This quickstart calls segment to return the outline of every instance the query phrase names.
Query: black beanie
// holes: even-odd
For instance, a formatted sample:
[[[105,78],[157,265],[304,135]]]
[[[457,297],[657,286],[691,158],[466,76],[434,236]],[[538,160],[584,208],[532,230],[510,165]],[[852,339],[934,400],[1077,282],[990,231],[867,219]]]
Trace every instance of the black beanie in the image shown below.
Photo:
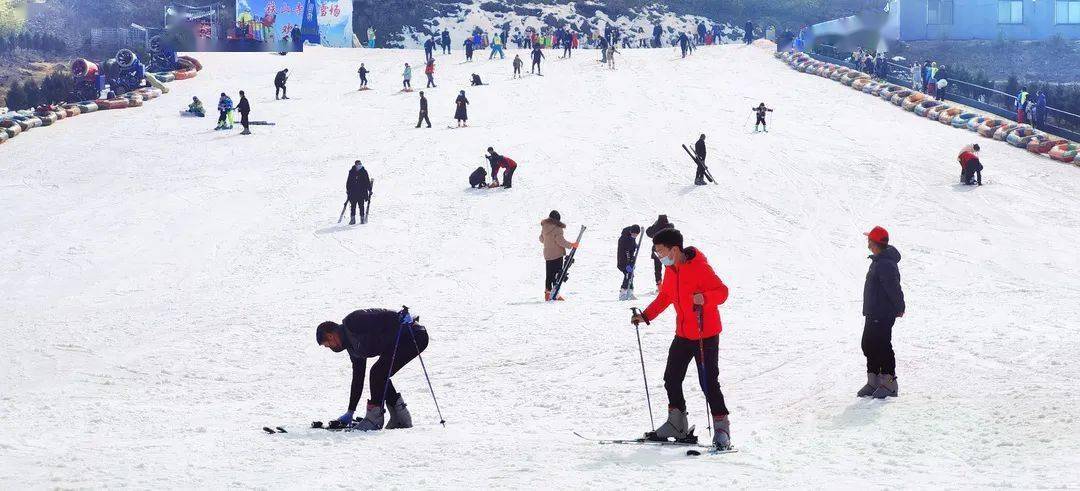
[[[561,216],[559,212],[555,210],[552,210],[549,214],[549,218],[550,218],[557,221],[561,221]]]

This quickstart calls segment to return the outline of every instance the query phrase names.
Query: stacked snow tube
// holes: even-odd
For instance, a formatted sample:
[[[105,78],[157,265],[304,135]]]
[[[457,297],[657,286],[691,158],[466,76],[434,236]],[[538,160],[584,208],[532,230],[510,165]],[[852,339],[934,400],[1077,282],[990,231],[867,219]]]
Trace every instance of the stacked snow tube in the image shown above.
[[[82,112],[78,105],[73,103],[67,103],[62,105],[63,110],[64,110],[67,117],[73,117],[82,114]]]
[[[901,106],[906,98],[912,95],[913,91],[908,89],[902,89],[896,92],[895,92],[890,96],[888,100],[893,104],[897,106]]]
[[[802,61],[795,64],[794,67],[797,71],[802,72],[808,72],[821,63],[816,60],[810,59],[808,60]]]
[[[19,135],[23,131],[22,127],[13,120],[7,119],[9,120],[0,121],[0,132],[4,133],[7,137],[9,139],[13,138]]]
[[[984,116],[977,116],[972,118],[967,122],[965,126],[968,130],[973,132],[977,132],[979,127],[985,122],[988,118]]]
[[[1014,130],[1008,134],[1005,141],[1014,146],[1020,148],[1026,148],[1028,144],[1036,134],[1035,130],[1029,125],[1020,125]]]
[[[1030,152],[1038,154],[1045,154],[1055,147],[1055,146],[1068,143],[1068,141],[1066,140],[1056,138],[1049,135],[1040,133],[1033,136],[1026,146],[1026,149]]]
[[[974,118],[978,115],[974,113],[961,113],[952,118],[950,122],[951,125],[956,128],[966,128],[967,124]]]
[[[179,56],[178,59],[181,63],[185,62],[189,63],[191,67],[198,71],[202,71],[203,67],[200,62],[196,59],[192,57],[184,55],[186,56]]]
[[[1021,126],[1019,124],[1012,122],[1005,122],[995,131],[992,138],[999,141],[1007,141],[1008,136],[1014,131],[1018,129]]]
[[[853,89],[861,91],[865,89],[866,86],[872,84],[872,79],[868,76],[864,77],[861,77],[854,80],[851,85]]]
[[[950,108],[943,110],[939,112],[938,121],[943,124],[950,125],[955,118],[963,113],[963,109],[959,107],[950,107]]]
[[[129,107],[129,101],[125,98],[118,98],[114,99],[99,99],[94,101],[99,110],[123,109]]]
[[[867,79],[871,78],[867,74],[853,70],[851,70],[843,75],[840,80],[843,85],[850,86],[858,79]]]
[[[1070,163],[1074,162],[1080,153],[1080,144],[1069,142],[1063,142],[1054,146],[1047,152],[1050,157],[1061,162]]]
[[[97,104],[93,101],[84,101],[77,104],[77,105],[82,113],[90,113],[95,112],[99,109]]]
[[[161,82],[166,83],[171,82],[175,80],[175,76],[174,76],[173,72],[160,72],[152,74]]]
[[[173,73],[175,80],[183,80],[193,78],[197,75],[197,71],[193,68],[185,70],[178,70]]]
[[[982,136],[986,138],[993,138],[994,133],[1004,124],[1008,122],[998,118],[988,118],[982,122],[976,131]]]
[[[144,88],[139,88],[133,92],[143,97],[144,100],[148,100],[155,99],[161,96],[162,92],[160,89],[152,87],[148,87]]]
[[[835,81],[840,81],[843,77],[845,75],[851,71],[851,69],[847,67],[843,67],[841,66],[834,70],[830,76],[831,79]]]
[[[901,105],[902,108],[907,111],[914,111],[916,107],[926,100],[926,95],[922,93],[918,92],[914,92],[904,99],[903,103]]]
[[[886,83],[878,90],[876,95],[887,101],[891,101],[893,95],[903,90],[903,87],[891,84]]]
[[[943,104],[939,101],[931,100],[924,100],[914,107],[914,113],[921,117],[928,117],[928,112],[933,108],[941,106]]]
[[[882,84],[877,82],[872,81],[862,88],[862,92],[873,95],[877,95],[878,91],[880,91],[882,87]]]

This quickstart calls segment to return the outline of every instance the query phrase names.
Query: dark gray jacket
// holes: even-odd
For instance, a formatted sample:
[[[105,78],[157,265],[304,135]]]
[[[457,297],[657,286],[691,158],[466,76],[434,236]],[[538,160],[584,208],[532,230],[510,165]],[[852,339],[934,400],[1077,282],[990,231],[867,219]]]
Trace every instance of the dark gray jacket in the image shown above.
[[[865,281],[863,297],[863,315],[874,319],[894,318],[905,312],[905,305],[904,296],[900,283],[900,276],[898,265],[902,255],[892,246],[887,246],[881,253],[869,256],[871,263]]]
[[[399,316],[398,312],[386,309],[366,309],[355,311],[346,316],[339,329],[343,343],[352,359],[363,359],[378,356],[393,346],[400,326]]]

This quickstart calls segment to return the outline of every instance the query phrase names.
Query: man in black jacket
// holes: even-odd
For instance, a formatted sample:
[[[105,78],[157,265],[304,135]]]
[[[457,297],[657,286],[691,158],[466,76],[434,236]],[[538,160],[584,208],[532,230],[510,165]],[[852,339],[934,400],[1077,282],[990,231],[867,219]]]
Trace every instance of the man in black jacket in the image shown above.
[[[638,246],[637,239],[642,229],[637,224],[624,228],[618,241],[617,258],[617,266],[619,270],[623,275],[623,279],[620,292],[619,300],[633,300],[637,298],[633,295],[631,280],[635,265],[637,248]]]
[[[665,215],[659,215],[658,219],[650,226],[646,230],[646,234],[648,238],[652,239],[662,230],[669,228],[675,228],[674,224],[668,221],[668,217]],[[654,274],[658,292],[661,283],[663,267],[659,259],[654,250],[653,249],[651,256],[654,266]]]
[[[346,187],[348,200],[351,205],[350,217],[351,215],[350,225],[356,225],[356,211],[359,204],[361,215],[361,223],[366,223],[367,220],[365,203],[370,199],[371,189],[371,181],[368,173],[360,160],[356,160],[354,164],[350,169],[348,174]]]
[[[901,258],[900,254],[894,247],[889,245],[889,234],[884,228],[877,226],[865,234],[868,238],[868,246],[871,252],[871,264],[865,280],[863,296],[863,313],[865,320],[862,342],[862,349],[867,361],[867,384],[857,393],[859,397],[872,397],[880,399],[898,396],[898,388],[895,373],[895,357],[891,342],[891,334],[896,318],[905,316],[904,296],[900,283],[898,264]]]
[[[281,71],[277,72],[274,80],[275,90],[275,97],[276,101],[280,95],[282,99],[288,99],[286,91],[286,84],[288,77],[288,69],[286,68]]]
[[[384,404],[389,408],[390,417],[385,429],[412,428],[411,416],[401,396],[389,378],[425,350],[429,341],[427,329],[417,323],[406,310],[400,312],[384,309],[368,309],[351,312],[340,324],[330,321],[321,323],[316,329],[316,339],[318,344],[336,352],[347,351],[352,363],[352,379],[347,413],[336,419],[339,424],[359,431],[372,431],[384,428]],[[370,389],[365,416],[362,420],[354,421],[353,416],[363,391],[367,358],[379,357],[370,370]]]
[[[237,108],[238,111],[241,115],[241,123],[243,127],[242,135],[250,135],[251,133],[249,127],[249,120],[250,106],[243,90],[239,91],[240,99]]]
[[[420,109],[419,118],[415,128],[420,128],[422,122],[427,122],[427,129],[432,127],[428,114],[428,102],[425,96],[423,91],[419,91],[420,99]]]
[[[530,73],[537,73],[538,75],[542,75],[541,70],[541,60],[545,57],[542,51],[539,47],[534,47],[531,53],[532,64],[531,65]]]
[[[698,162],[697,171],[694,184],[697,185],[706,185],[705,176],[705,164],[706,154],[705,135],[701,134],[694,147]]]

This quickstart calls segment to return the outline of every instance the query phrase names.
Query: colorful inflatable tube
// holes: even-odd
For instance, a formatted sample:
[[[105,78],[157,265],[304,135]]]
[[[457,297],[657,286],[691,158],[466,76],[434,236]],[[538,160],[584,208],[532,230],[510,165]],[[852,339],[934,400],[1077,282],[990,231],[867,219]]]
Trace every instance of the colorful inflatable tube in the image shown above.
[[[1068,143],[1068,141],[1066,140],[1055,138],[1045,134],[1040,133],[1033,136],[1025,148],[1030,152],[1038,154],[1045,154],[1055,147],[1055,146]]]
[[[921,117],[929,117],[928,112],[934,108],[942,105],[941,101],[931,100],[924,100],[914,107],[914,113]]]
[[[1049,150],[1048,155],[1055,160],[1067,163],[1071,163],[1075,161],[1080,151],[1080,144],[1069,142],[1064,142],[1054,146]]]
[[[963,109],[957,107],[953,107],[944,110],[939,113],[938,122],[943,124],[950,125],[955,118],[963,113]]]
[[[914,92],[904,99],[903,103],[901,105],[902,108],[907,111],[914,111],[916,107],[926,100],[926,95],[922,93],[918,92]]]
[[[1006,140],[1009,144],[1019,148],[1026,148],[1028,144],[1036,135],[1035,130],[1029,125],[1019,125],[1016,129],[1009,133]]]
[[[1007,141],[1008,136],[1014,131],[1018,129],[1021,126],[1019,124],[1009,121],[1010,122],[1005,122],[995,131],[993,135],[993,139],[1000,141]]]
[[[956,128],[965,128],[970,121],[979,115],[972,113],[961,113],[952,118],[951,125]]]

